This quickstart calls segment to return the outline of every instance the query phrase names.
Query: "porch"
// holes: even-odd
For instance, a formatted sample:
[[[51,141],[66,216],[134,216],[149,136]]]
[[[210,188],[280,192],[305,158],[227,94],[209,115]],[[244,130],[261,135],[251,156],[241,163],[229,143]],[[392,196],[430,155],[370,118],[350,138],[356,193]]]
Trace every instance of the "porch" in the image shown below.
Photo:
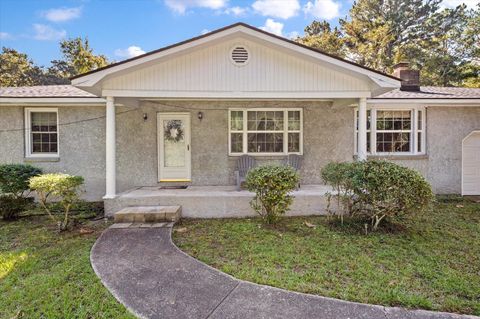
[[[237,191],[234,186],[189,186],[185,189],[171,188],[167,188],[159,186],[154,186],[150,187],[140,187],[129,190],[119,194],[113,198],[104,199],[106,216],[112,216],[118,211],[126,207],[143,206],[181,206],[182,217],[191,218],[229,218],[255,216],[255,212],[251,208],[249,202],[253,198],[254,194],[245,190]],[[326,193],[333,190],[328,186],[322,185],[302,185],[301,188],[293,192],[294,200],[291,209],[287,215],[291,216],[298,215],[320,215],[326,213]]]

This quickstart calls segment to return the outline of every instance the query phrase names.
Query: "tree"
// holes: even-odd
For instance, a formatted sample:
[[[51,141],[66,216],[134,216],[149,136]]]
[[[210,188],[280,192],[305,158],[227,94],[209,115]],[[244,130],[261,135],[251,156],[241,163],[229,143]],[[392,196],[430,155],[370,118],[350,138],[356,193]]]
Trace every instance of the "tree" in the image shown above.
[[[80,74],[94,70],[98,68],[106,66],[109,63],[107,57],[103,55],[95,55],[89,44],[88,37],[84,40],[80,37],[67,40],[60,41],[60,49],[63,56],[62,60],[51,60],[52,66],[48,69],[47,74],[54,76],[54,77],[67,78]]]
[[[340,24],[345,37],[345,42],[351,57],[360,64],[386,72],[392,72],[392,67],[396,61],[395,57],[402,54],[401,50],[404,46],[412,44],[417,40],[425,21],[431,17],[433,13],[437,11],[441,0],[359,0],[353,4],[349,14],[350,20],[341,19]]]
[[[346,53],[344,40],[341,31],[337,27],[331,28],[330,24],[326,21],[314,21],[304,29],[305,34],[304,37],[299,37],[296,41],[303,44],[311,47],[316,48],[326,53],[334,55],[340,57],[345,57]]]
[[[33,61],[25,54],[10,48],[3,47],[0,56],[0,86],[4,87],[7,86],[24,86],[39,85],[42,81],[42,69],[35,65]]]
[[[420,34],[419,41],[414,45],[419,49],[415,50],[407,50],[409,55],[408,60],[413,61],[422,67],[421,74],[422,84],[427,85],[456,86],[462,85],[463,81],[468,75],[466,70],[472,70],[472,61],[478,53],[478,44],[479,39],[478,34],[469,34],[473,31],[468,29],[474,10],[467,10],[466,5],[461,5],[453,9],[444,9],[433,14],[422,26],[423,32]],[[477,46],[477,53],[474,47]],[[477,41],[475,44],[475,37]]]

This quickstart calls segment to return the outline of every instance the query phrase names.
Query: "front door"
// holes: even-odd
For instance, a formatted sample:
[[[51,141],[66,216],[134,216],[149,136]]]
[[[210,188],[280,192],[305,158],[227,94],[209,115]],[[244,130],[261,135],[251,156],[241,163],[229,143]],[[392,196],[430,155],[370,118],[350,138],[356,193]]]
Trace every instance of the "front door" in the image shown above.
[[[157,117],[158,139],[159,173],[159,182],[187,182],[191,181],[191,160],[190,137],[190,113],[158,113]]]

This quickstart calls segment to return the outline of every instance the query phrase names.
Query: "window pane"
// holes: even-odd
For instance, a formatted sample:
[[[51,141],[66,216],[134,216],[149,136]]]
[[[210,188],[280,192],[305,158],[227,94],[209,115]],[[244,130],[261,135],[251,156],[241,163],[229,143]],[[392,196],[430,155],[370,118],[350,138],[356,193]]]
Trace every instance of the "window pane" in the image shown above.
[[[300,152],[300,134],[298,133],[288,133],[288,152]]]
[[[301,125],[300,120],[300,111],[288,111],[288,130],[300,130]]]
[[[57,116],[55,112],[32,112],[31,115],[31,126],[32,132],[56,132],[57,130]]]
[[[422,133],[418,132],[417,137],[417,152],[422,152]]]
[[[242,153],[243,151],[243,134],[241,133],[231,133],[231,152],[234,153]]]
[[[257,153],[279,153],[283,152],[283,133],[249,133],[247,137],[248,152]]]
[[[243,111],[231,111],[231,130],[234,131],[239,131],[243,130]]]
[[[371,110],[367,110],[367,130],[370,130],[371,128]],[[359,112],[360,111],[356,110],[356,121],[355,125],[357,132],[358,130],[359,116]]]
[[[248,125],[247,129],[250,131],[283,131],[283,111],[248,111],[247,120]]]
[[[408,131],[411,130],[411,111],[377,111],[377,130],[404,130]]]
[[[377,152],[410,152],[410,133],[376,133],[377,141]]]
[[[419,110],[417,114],[418,114],[418,119],[417,130],[423,130],[422,125],[422,111]]]

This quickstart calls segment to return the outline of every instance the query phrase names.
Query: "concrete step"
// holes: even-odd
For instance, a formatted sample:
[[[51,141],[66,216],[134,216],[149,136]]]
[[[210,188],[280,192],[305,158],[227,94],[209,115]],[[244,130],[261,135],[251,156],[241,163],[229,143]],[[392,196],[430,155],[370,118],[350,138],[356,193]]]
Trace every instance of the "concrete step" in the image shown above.
[[[114,223],[152,223],[171,222],[175,222],[179,220],[181,215],[181,206],[133,206],[124,208],[114,214]]]

